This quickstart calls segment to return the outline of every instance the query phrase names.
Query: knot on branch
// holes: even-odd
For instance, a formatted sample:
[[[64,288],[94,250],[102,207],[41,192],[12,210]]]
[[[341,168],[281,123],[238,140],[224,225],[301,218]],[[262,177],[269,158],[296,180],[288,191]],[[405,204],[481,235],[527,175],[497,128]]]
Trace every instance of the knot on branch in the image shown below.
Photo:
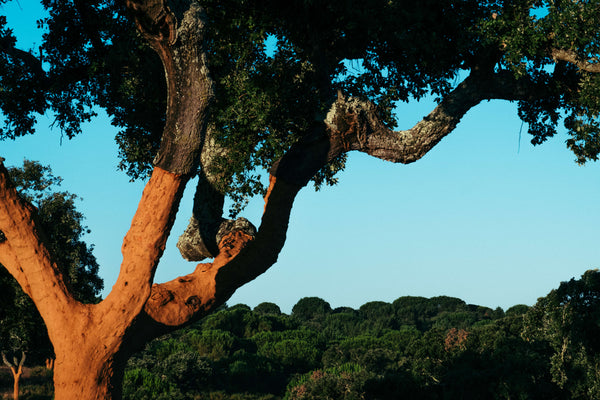
[[[338,92],[338,98],[329,111],[326,117],[325,121],[329,134],[332,148],[341,153],[353,150],[362,150],[366,148],[369,136],[374,131],[381,129],[376,107],[373,103],[355,98],[347,98]]]
[[[221,225],[217,233],[216,238],[217,243],[220,244],[226,236],[232,233],[237,231],[241,232],[254,239],[256,235],[257,231],[254,225],[250,221],[245,218],[239,218],[235,220],[225,220]]]
[[[202,304],[202,302],[201,298],[195,295],[192,295],[185,300],[185,305],[190,308],[193,312],[197,312],[200,308]]]
[[[169,290],[160,285],[154,284],[152,288],[152,292],[150,298],[151,302],[156,305],[160,307],[165,305],[174,299],[174,294]]]

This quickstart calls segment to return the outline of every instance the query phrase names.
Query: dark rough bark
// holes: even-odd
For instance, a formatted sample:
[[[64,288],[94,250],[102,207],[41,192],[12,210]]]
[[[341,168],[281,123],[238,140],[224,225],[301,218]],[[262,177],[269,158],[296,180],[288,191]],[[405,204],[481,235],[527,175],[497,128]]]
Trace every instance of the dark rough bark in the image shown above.
[[[516,79],[509,71],[490,74],[481,74],[475,71],[445,97],[435,109],[413,127],[404,131],[393,131],[384,126],[379,120],[375,107],[371,103],[353,99],[340,98],[332,107],[326,119],[326,123],[331,143],[328,158],[332,159],[342,152],[356,150],[387,161],[406,164],[414,162],[421,158],[447,135],[454,130],[464,115],[472,108],[484,100],[494,98],[498,99],[517,100],[526,99],[531,96],[534,83],[526,79]],[[544,92],[537,90],[536,95],[540,95]]]
[[[154,161],[155,165],[167,171],[181,175],[194,174],[197,170],[209,108],[214,96],[213,82],[210,78],[203,46],[203,41],[205,26],[205,18],[203,10],[196,1],[177,2],[177,8],[172,10],[165,1],[145,1],[147,2],[128,1],[127,3],[135,18],[138,28],[161,58],[165,71],[167,86],[167,105],[165,126],[158,153]]]
[[[222,217],[225,194],[217,185],[217,181],[222,178],[212,172],[215,159],[226,155],[226,150],[217,143],[212,135],[213,131],[212,127],[208,127],[204,139],[200,159],[201,169],[199,173],[199,179],[195,193],[192,214],[188,227],[178,240],[177,246],[183,257],[189,261],[200,261],[206,258],[214,258],[218,253],[218,244],[216,236],[221,224],[226,220]]]
[[[203,168],[199,173],[199,181],[197,185],[194,200],[193,214],[186,229],[177,242],[177,246],[182,256],[189,261],[200,261],[206,258],[214,258],[218,253],[218,243],[216,237],[218,231],[221,225],[224,221],[222,215],[224,203],[224,196],[208,179]]]

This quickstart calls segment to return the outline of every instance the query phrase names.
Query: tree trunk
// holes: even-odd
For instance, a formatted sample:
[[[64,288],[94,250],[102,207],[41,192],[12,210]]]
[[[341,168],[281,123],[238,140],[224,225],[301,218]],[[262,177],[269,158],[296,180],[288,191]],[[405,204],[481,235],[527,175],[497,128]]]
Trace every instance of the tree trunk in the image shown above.
[[[10,368],[13,376],[13,398],[18,400],[19,396],[19,386],[20,378],[22,374],[23,370],[23,366],[26,358],[25,352],[23,351],[19,362],[15,356],[13,359],[13,363],[9,362],[6,357],[4,353],[2,353],[2,359],[5,365]]]
[[[13,375],[14,382],[13,389],[13,399],[18,400],[19,396],[19,386],[20,378],[22,374],[22,367],[20,367],[15,372],[15,368],[11,368]]]
[[[7,172],[0,161],[0,224],[5,238],[0,244],[0,262],[13,274],[36,305],[46,324],[56,355],[54,374],[55,388],[55,398],[59,400],[112,399],[120,398],[124,363],[126,358],[123,343],[134,321],[142,311],[150,294],[152,278],[168,237],[187,178],[156,168],[145,189],[122,248],[123,258],[120,275],[110,295],[99,304],[87,305],[78,303],[66,293],[65,286],[40,238],[33,214],[33,208],[20,199],[7,177]]]
[[[93,351],[72,348],[70,354],[63,351],[59,353],[63,356],[57,356],[54,371],[54,377],[55,399],[66,400],[107,400],[120,399],[122,394],[122,380],[124,372],[124,362],[114,362],[118,358],[114,355],[93,353]]]
[[[110,294],[99,304],[74,306],[64,315],[57,316],[60,320],[48,324],[49,315],[46,320],[56,356],[54,368],[55,399],[60,400],[75,400],[120,399],[125,362],[130,354],[131,343],[124,347],[127,336],[133,333],[132,325],[142,310],[150,294],[152,277],[165,245],[187,179],[156,168],[145,189],[130,228],[123,242],[123,261],[120,274]]]

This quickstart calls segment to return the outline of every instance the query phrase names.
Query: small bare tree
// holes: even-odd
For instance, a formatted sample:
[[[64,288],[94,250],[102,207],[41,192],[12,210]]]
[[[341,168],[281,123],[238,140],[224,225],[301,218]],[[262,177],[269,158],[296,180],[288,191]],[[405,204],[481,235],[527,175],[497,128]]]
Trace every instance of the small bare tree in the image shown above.
[[[13,399],[18,400],[19,396],[19,382],[23,371],[23,367],[26,357],[24,350],[21,354],[20,360],[13,356],[13,362],[9,362],[4,352],[2,352],[2,359],[5,365],[9,367],[13,375],[14,384],[13,385]]]

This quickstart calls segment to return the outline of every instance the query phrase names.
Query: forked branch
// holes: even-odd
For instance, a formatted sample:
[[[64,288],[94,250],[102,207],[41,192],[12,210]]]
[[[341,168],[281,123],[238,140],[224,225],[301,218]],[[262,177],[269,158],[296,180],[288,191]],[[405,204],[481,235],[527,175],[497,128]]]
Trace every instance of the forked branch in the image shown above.
[[[3,351],[1,355],[4,364],[10,368],[13,376],[13,399],[18,400],[19,396],[19,381],[21,376],[23,372],[23,368],[26,357],[26,352],[22,351],[20,360],[13,356],[13,361],[12,363],[8,361]]]

